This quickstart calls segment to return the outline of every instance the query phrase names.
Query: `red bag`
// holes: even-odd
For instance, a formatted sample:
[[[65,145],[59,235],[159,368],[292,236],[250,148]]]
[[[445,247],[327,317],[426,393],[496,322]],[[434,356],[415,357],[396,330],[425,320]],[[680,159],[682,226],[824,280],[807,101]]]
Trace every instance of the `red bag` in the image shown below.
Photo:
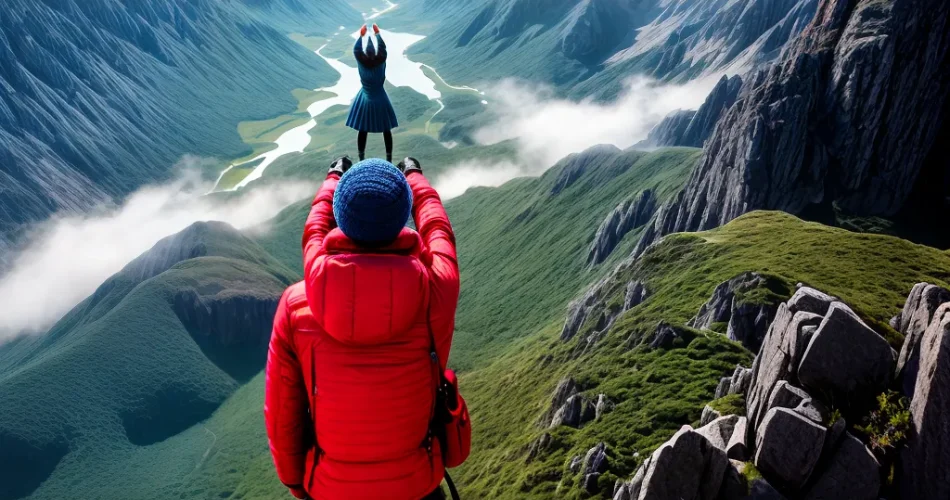
[[[442,423],[444,430],[439,436],[445,468],[453,468],[462,464],[469,456],[471,449],[471,425],[470,418],[466,403],[459,391],[457,377],[454,371],[446,369],[441,379],[439,403]]]

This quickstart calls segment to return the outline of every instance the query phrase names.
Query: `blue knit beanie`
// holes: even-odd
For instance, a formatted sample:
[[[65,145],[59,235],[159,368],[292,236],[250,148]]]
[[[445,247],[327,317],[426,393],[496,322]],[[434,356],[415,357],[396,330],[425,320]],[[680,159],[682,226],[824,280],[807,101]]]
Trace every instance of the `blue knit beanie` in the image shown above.
[[[410,216],[413,203],[411,189],[403,173],[391,163],[380,159],[367,159],[356,164],[343,175],[336,188],[333,203],[334,216],[339,227],[347,237],[361,244],[369,246],[383,246],[394,241],[406,224]]]

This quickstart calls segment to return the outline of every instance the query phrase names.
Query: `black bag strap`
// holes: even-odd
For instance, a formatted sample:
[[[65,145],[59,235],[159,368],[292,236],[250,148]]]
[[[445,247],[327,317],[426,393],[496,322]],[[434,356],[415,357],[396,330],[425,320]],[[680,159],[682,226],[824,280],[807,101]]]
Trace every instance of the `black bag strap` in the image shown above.
[[[434,397],[429,424],[428,439],[440,439],[440,449],[444,444],[444,440],[445,433],[444,428],[439,430],[440,422],[437,423],[439,394],[443,386],[448,385],[438,354],[435,340],[430,320],[430,309],[427,310],[426,324],[430,342],[430,355],[433,367],[435,384],[433,397]],[[443,467],[444,478],[449,488],[452,500],[461,500],[458,491],[447,469]],[[442,448],[443,458],[443,464],[445,450]]]
[[[452,500],[460,500],[460,497],[454,482],[446,469],[444,476],[445,482],[447,483],[451,496]]]

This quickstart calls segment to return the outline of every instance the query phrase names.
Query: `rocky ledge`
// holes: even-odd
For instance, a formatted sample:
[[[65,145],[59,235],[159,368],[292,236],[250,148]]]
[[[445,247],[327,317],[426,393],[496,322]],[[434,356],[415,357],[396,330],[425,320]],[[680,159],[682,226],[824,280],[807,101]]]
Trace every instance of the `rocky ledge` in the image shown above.
[[[692,499],[849,499],[908,498],[931,500],[950,498],[950,468],[946,467],[950,436],[945,420],[950,408],[950,293],[943,289],[922,282],[913,289],[897,322],[907,337],[900,359],[880,334],[871,329],[845,304],[832,296],[804,286],[779,306],[751,371],[740,367],[721,383],[716,396],[734,388],[746,397],[746,415],[718,415],[707,406],[700,429],[685,426],[643,462],[632,478],[615,484],[614,500]],[[912,376],[916,382],[908,405],[893,391],[887,392]]]

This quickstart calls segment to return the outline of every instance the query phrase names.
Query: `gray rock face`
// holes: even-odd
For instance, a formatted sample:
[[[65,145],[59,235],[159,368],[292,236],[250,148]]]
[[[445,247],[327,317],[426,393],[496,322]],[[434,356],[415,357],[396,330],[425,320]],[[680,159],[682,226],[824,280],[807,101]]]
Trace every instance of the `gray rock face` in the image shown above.
[[[641,192],[635,197],[625,200],[613,210],[601,224],[598,229],[588,253],[587,260],[588,264],[595,265],[605,261],[628,232],[647,223],[656,211],[657,201],[653,190],[648,189]]]
[[[749,449],[746,441],[747,417],[739,417],[736,421],[732,434],[726,446],[727,457],[733,460],[745,461],[749,459]]]
[[[755,465],[765,475],[774,481],[779,487],[795,492],[802,487],[809,478],[821,455],[827,432],[825,428],[809,420],[786,408],[774,408],[768,412],[762,423],[756,439]]]
[[[950,291],[938,286],[925,283],[918,283],[913,288],[907,298],[903,309],[899,316],[899,320],[897,330],[906,337],[897,362],[897,372],[899,376],[903,376],[903,390],[905,395],[909,397],[913,396],[919,364],[919,346],[922,335],[929,325],[938,307],[942,304],[950,301]]]
[[[696,110],[676,110],[665,117],[649,132],[647,138],[636,145],[635,147],[642,148],[647,148],[677,146],[687,146],[683,142],[690,123],[696,114]]]
[[[580,392],[576,382],[572,377],[565,377],[560,380],[552,393],[549,407],[540,417],[539,421],[543,427],[548,427],[556,413],[565,405],[569,398]]]
[[[582,424],[590,421],[594,419],[596,413],[594,404],[583,396],[579,394],[574,394],[568,398],[565,402],[554,414],[549,425],[550,428],[556,427],[562,425],[573,427],[578,427]]]
[[[634,281],[629,283],[626,289],[624,301],[624,311],[629,310],[644,302],[648,298],[649,293],[645,285],[639,281]]]
[[[776,306],[771,304],[762,304],[744,303],[736,296],[767,284],[765,278],[757,273],[746,272],[720,284],[714,291],[711,297],[700,309],[696,316],[689,321],[687,325],[701,329],[711,329],[715,323],[728,323],[727,334],[729,338],[740,342],[754,352],[758,351],[767,329],[775,314]]]
[[[722,377],[715,391],[714,398],[718,399],[726,396],[731,388],[731,377]]]
[[[644,463],[630,482],[624,484],[615,495],[614,499],[649,499],[686,498],[702,500],[710,500],[715,499],[720,489],[729,463],[724,451],[714,446],[702,435],[685,426],[666,443],[656,450]]]
[[[767,405],[767,411],[773,408],[786,408],[791,409],[795,408],[805,400],[810,400],[810,396],[803,390],[793,386],[786,381],[778,381],[769,398]]]
[[[575,336],[586,321],[592,309],[598,302],[598,293],[599,289],[595,286],[587,290],[583,298],[571,302],[568,307],[568,315],[561,333],[560,337],[562,341],[567,341],[571,339]]]
[[[950,499],[950,441],[950,344],[950,302],[939,306],[920,342],[920,366],[914,394],[910,407],[912,426],[911,436],[901,456],[901,471],[900,481],[903,497],[925,500]]]
[[[730,380],[730,385],[726,395],[737,394],[745,394],[747,391],[752,379],[752,369],[737,366]]]
[[[798,378],[806,388],[815,390],[819,394],[829,394],[834,402],[844,402],[851,398],[866,396],[872,397],[885,389],[892,378],[894,362],[893,351],[885,340],[861,321],[853,311],[841,302],[835,302],[831,307],[809,343],[798,370]]]
[[[648,339],[649,345],[652,349],[669,349],[673,347],[673,342],[680,336],[672,326],[665,322],[660,322],[653,333]]]
[[[724,451],[726,451],[731,438],[737,423],[741,417],[734,415],[728,415],[716,419],[709,423],[704,425],[695,431],[706,438],[714,446]]]
[[[748,421],[747,432],[747,442],[754,442],[758,426],[768,410],[768,402],[776,385],[781,381],[789,380],[794,382],[797,378],[797,361],[795,353],[804,351],[804,347],[799,347],[803,342],[803,331],[807,326],[820,324],[822,317],[806,311],[796,311],[784,303],[779,306],[775,319],[771,325],[752,369],[752,381],[746,396]]]
[[[727,111],[704,147],[704,154],[678,201],[671,202],[669,210],[659,211],[649,240],[640,240],[637,256],[659,237],[674,232],[706,230],[725,223],[751,210],[769,209],[797,214],[813,204],[829,206],[833,203],[848,212],[859,215],[892,215],[899,211],[913,191],[947,113],[945,103],[950,92],[950,39],[936,34],[950,30],[950,4],[942,0],[922,0],[910,6],[900,2],[844,0],[821,0],[814,18],[793,43],[785,48],[780,62],[746,80],[735,105]]]
[[[877,499],[880,491],[880,467],[873,455],[861,441],[849,434],[845,434],[839,446],[827,465],[815,479],[803,498],[807,500],[827,500],[838,499],[871,500]]]
[[[820,291],[813,288],[801,286],[797,289],[795,294],[789,300],[789,307],[796,311],[806,311],[823,317],[827,312],[832,303],[837,302],[837,298]]]
[[[592,493],[598,491],[597,485],[597,481],[602,473],[606,472],[608,465],[608,458],[606,454],[607,447],[605,443],[601,442],[589,450],[584,457],[583,462],[582,470],[584,474],[584,479],[581,484],[584,489]]]
[[[704,426],[721,417],[722,415],[718,411],[714,409],[709,405],[705,405],[704,409],[703,409],[701,414],[700,425]]]
[[[713,132],[720,118],[736,101],[742,85],[742,79],[737,75],[730,77],[722,77],[698,110],[678,111],[672,113],[662,120],[648,135],[647,139],[638,146],[649,147],[677,146],[696,147],[702,147],[704,143]]]

